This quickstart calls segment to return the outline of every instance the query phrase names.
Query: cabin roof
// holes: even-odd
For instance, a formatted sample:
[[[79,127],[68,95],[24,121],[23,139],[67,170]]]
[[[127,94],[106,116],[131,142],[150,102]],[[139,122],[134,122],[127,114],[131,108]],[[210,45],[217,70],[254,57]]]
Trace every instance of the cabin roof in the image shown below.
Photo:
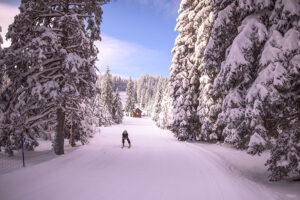
[[[140,112],[141,113],[142,112],[138,107],[137,109],[136,107],[135,112]]]

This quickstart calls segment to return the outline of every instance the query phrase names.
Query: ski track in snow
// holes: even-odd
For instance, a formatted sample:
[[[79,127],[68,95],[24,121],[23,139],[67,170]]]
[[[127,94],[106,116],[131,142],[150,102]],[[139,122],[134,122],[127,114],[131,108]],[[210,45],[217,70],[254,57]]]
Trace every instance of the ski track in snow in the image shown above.
[[[191,143],[178,142],[169,131],[159,129],[151,119],[141,119],[125,118],[124,123],[116,126],[102,128],[101,133],[97,133],[89,145],[83,146],[72,152],[40,164],[5,174],[0,176],[0,200],[48,200],[52,199],[61,200],[71,199],[76,200],[164,200],[274,200],[281,199],[266,188],[259,184],[251,181],[234,173],[224,166],[223,161],[217,155]],[[121,134],[126,128],[132,143],[132,148],[121,148]]]

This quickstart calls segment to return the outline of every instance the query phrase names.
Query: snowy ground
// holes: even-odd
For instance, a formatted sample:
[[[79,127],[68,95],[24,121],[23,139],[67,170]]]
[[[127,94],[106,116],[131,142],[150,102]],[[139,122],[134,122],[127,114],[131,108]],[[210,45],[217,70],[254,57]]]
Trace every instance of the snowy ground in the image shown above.
[[[29,167],[38,164],[42,162],[48,161],[58,157],[53,153],[52,146],[52,145],[50,141],[46,141],[43,140],[39,141],[39,146],[34,150],[36,151],[25,151],[25,163],[26,167]],[[3,174],[7,173],[23,168],[21,151],[16,151],[13,157],[8,157],[4,152],[0,152],[0,175]],[[70,146],[66,140],[65,145],[65,153],[68,154],[77,149]]]
[[[261,166],[258,171],[253,168],[257,165],[247,165],[250,161],[244,152],[240,152],[225,146],[218,145],[196,144],[178,142],[170,132],[157,128],[150,119],[140,119],[126,118],[124,124],[112,127],[102,128],[102,132],[97,134],[90,144],[68,152],[64,156],[55,157],[52,152],[47,153],[49,160],[20,169],[0,174],[0,199],[7,200],[48,200],[52,199],[61,200],[70,199],[75,200],[79,199],[98,200],[180,200],[201,200],[257,200],[300,199],[299,183],[280,182],[275,184],[265,183],[265,169]],[[128,130],[133,145],[131,149],[121,149],[121,133],[124,129]],[[257,166],[262,164],[258,162]],[[284,184],[288,189],[284,188]]]

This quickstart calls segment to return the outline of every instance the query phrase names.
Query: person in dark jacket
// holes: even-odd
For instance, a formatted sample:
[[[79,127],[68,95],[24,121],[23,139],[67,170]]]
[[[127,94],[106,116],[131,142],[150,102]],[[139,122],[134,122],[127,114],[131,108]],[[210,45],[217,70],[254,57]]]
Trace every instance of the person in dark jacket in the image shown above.
[[[131,144],[130,139],[129,139],[127,130],[124,130],[122,134],[122,144],[123,144],[122,148],[124,148],[125,145],[125,141],[126,139],[129,145],[128,148],[132,147],[131,146]]]

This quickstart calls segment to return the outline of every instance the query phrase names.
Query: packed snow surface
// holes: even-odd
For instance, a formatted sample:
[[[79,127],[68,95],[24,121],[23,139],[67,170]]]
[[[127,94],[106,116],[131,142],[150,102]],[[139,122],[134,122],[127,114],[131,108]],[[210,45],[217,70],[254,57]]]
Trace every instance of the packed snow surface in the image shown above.
[[[0,175],[0,200],[53,200],[64,200],[68,199],[77,200],[179,200],[272,200],[281,199],[270,190],[262,185],[233,172],[224,165],[224,160],[216,154],[207,150],[200,145],[177,141],[169,131],[158,129],[150,119],[143,119],[125,118],[124,123],[116,126],[103,128],[97,133],[89,145],[80,147],[73,151],[45,162]],[[132,143],[132,148],[121,148],[121,132],[126,129]]]

